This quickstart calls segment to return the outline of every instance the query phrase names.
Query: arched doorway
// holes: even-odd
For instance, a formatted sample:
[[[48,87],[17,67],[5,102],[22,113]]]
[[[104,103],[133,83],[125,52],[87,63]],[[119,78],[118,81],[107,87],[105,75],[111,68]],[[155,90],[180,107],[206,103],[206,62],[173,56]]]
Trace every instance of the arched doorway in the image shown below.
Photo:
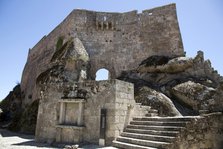
[[[109,80],[110,78],[110,74],[108,70],[104,68],[100,69],[96,72],[96,80],[95,78],[96,81],[103,80]]]

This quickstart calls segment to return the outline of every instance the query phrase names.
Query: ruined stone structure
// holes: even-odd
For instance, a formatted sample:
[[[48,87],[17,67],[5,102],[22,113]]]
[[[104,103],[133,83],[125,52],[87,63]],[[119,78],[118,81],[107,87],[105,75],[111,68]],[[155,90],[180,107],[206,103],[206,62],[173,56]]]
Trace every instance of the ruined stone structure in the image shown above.
[[[72,38],[78,38],[83,45],[90,58],[90,65],[88,69],[87,79],[94,80],[96,72],[101,68],[106,68],[110,73],[112,79],[118,78],[122,71],[129,70],[137,67],[141,62],[143,60],[152,55],[166,55],[171,57],[182,56],[184,55],[183,46],[177,19],[175,5],[168,5],[163,7],[143,11],[143,12],[139,14],[135,11],[124,13],[111,13],[95,12],[84,10],[75,10],[70,13],[67,18],[48,35],[43,37],[29,52],[28,58],[23,72],[21,84],[21,89],[26,93],[25,98],[25,103],[30,103],[30,100],[33,100],[37,99],[35,80],[42,72],[47,70],[54,52],[58,49],[56,46],[60,38],[62,43],[65,43]]]
[[[200,50],[195,58],[186,58],[177,19],[175,3],[160,7],[140,12],[134,11],[123,13],[109,13],[84,10],[75,10],[70,13],[67,18],[50,33],[42,38],[29,52],[27,61],[22,75],[21,88],[23,99],[21,104],[24,108],[39,99],[39,105],[36,128],[36,141],[64,143],[98,143],[102,145],[112,145],[120,148],[181,149],[219,149],[223,146],[222,133],[222,123],[223,119],[222,112],[223,79],[211,66],[210,62],[203,59],[203,54]],[[95,81],[96,73],[101,67],[109,70],[110,80],[102,81]]]
[[[37,141],[47,141],[66,142],[70,143],[75,142],[85,142],[98,143],[100,136],[100,110],[105,108],[107,112],[106,117],[106,137],[105,135],[106,144],[111,144],[114,139],[119,136],[121,132],[127,125],[133,116],[140,116],[145,115],[149,107],[137,105],[134,100],[134,86],[130,83],[117,80],[110,80],[108,81],[86,81],[81,83],[71,84],[65,84],[61,85],[55,84],[45,85],[41,87],[42,92],[48,92],[51,94],[44,95],[48,97],[43,96],[40,102],[36,132],[36,137]],[[75,93],[75,91],[80,92],[83,88],[87,93],[87,95]],[[69,92],[67,97],[63,95],[64,88],[69,91]],[[79,89],[76,91],[74,86],[78,86]]]

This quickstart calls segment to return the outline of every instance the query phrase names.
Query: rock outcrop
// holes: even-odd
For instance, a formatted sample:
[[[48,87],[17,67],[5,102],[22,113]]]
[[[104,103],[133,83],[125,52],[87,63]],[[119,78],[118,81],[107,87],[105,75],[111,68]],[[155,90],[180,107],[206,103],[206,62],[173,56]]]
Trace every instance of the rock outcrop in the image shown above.
[[[22,101],[22,95],[19,83],[18,85],[16,85],[6,98],[2,101],[1,100],[0,106],[1,110],[0,119],[0,127],[7,127],[11,130],[18,130],[18,126],[19,127],[17,124],[20,118],[22,111],[21,107]]]
[[[149,58],[148,57],[147,61],[143,62],[144,63],[140,65],[137,70],[138,71],[142,73],[177,73],[181,72],[187,69],[193,65],[193,60],[192,58],[182,57],[172,58],[174,59],[168,60],[168,58],[164,56],[155,57],[153,56]],[[153,63],[156,62],[158,63]]]
[[[187,105],[191,107],[195,110],[197,111],[200,110],[208,110],[210,106],[215,106],[213,105],[217,103],[214,102],[213,96],[216,92],[216,90],[214,88],[205,86],[199,83],[191,82],[193,81],[189,81],[181,84],[179,84],[172,88],[172,93],[178,98],[176,99],[182,100],[179,102],[182,102]]]
[[[158,114],[161,116],[181,116],[180,112],[178,111],[172,101],[167,96],[162,93],[156,91],[148,87],[145,86],[141,88],[140,89],[135,95],[135,98],[136,102],[141,103],[144,105],[147,105],[153,107],[154,109],[158,109]]]
[[[39,75],[36,80],[36,83],[39,84],[50,83],[54,82],[58,83],[69,82],[77,82],[82,81],[87,79],[87,75],[86,71],[88,66],[89,56],[84,47],[81,41],[77,38],[70,38],[67,42],[63,43],[61,40],[63,39],[58,39],[58,43],[57,45],[58,47],[52,57],[51,62],[46,70],[40,74]],[[58,45],[62,44],[61,45],[61,46]]]
[[[4,100],[0,103],[0,107],[2,111],[0,113],[0,127],[7,128],[10,130],[15,131],[19,131],[21,132],[34,134],[35,132],[36,121],[37,117],[38,107],[38,100],[36,100],[26,107],[24,108],[22,108],[22,99],[24,98],[24,94],[25,93],[21,92],[20,86],[19,84],[14,87],[14,88]]]
[[[152,56],[143,61],[142,62],[139,67],[135,70],[124,72],[119,78],[119,79],[131,82],[135,84],[136,99],[145,104],[151,105],[151,102],[148,102],[150,97],[153,95],[146,90],[145,91],[145,86],[150,88],[156,90],[157,94],[162,94],[169,98],[166,101],[170,100],[182,115],[198,115],[200,111],[222,111],[222,98],[219,96],[223,93],[221,89],[221,82],[223,78],[212,68],[209,60],[205,61],[204,62],[203,53],[204,52],[198,51],[197,57],[193,58],[181,57],[171,58],[163,56]],[[156,109],[162,107],[163,103],[165,105],[164,100],[156,100],[159,104],[151,106]],[[170,116],[172,115],[167,111],[165,114]],[[141,98],[136,97],[143,95],[145,96]],[[161,99],[161,96],[158,98]]]

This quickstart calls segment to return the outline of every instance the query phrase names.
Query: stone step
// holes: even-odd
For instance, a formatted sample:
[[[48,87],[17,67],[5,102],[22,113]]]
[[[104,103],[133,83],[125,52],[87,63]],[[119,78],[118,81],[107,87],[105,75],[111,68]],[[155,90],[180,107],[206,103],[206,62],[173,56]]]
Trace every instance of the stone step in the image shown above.
[[[144,146],[133,144],[122,142],[118,141],[114,140],[116,141],[113,141],[113,146],[118,148],[129,149],[156,149],[158,148]]]
[[[210,113],[210,111],[208,110],[199,110],[200,115],[202,115]]]
[[[158,113],[151,112],[153,113],[150,112],[148,113],[144,116],[149,117],[153,117],[158,116]]]
[[[133,124],[129,125],[128,124],[127,128],[136,129],[151,130],[158,130],[173,131],[181,131],[179,130],[184,129],[184,127],[174,126],[161,126],[147,125],[131,125]]]
[[[137,125],[148,125],[163,126],[185,126],[187,122],[181,121],[176,122],[168,121],[164,122],[158,121],[131,121],[130,124]]]
[[[185,126],[195,118],[201,118],[199,117],[190,116],[186,117],[162,117],[154,116],[156,117],[152,117],[134,118],[130,123],[124,130],[121,134],[112,144],[116,147],[130,149],[145,149],[143,148],[152,149],[166,149],[171,148],[172,144],[182,129],[185,129]],[[152,116],[152,114],[158,114],[154,111],[152,112],[147,114],[147,116]]]
[[[122,142],[134,144],[139,145],[151,147],[160,148],[165,148],[169,146],[171,144],[167,142],[154,141],[148,140],[147,140],[132,138],[119,136],[116,140]]]
[[[143,117],[141,118],[133,118],[133,121],[160,121],[165,122],[169,121],[173,122],[184,121],[190,121],[195,118],[189,117]]]
[[[136,133],[132,133],[124,132],[120,134],[122,135],[120,136],[134,138],[138,139],[149,140],[154,141],[169,142],[173,141],[175,138],[175,137],[168,136],[154,135],[142,134]]]
[[[158,113],[158,110],[154,109],[149,109],[148,112],[154,113]]]
[[[126,132],[132,133],[145,134],[156,135],[167,136],[171,136],[176,137],[176,135],[180,132],[178,131],[168,131],[154,130],[149,130],[137,129],[127,128],[123,131]]]
[[[150,106],[142,105],[140,105],[140,107],[146,109],[150,110],[152,108]]]

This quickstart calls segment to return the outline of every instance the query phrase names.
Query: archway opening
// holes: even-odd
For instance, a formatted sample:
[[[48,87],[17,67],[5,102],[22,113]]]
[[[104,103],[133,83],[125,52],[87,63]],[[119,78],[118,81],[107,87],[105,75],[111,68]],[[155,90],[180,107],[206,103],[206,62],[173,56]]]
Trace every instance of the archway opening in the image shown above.
[[[97,81],[102,80],[106,80],[110,79],[110,74],[108,70],[103,68],[101,69],[99,69],[96,73],[96,79],[95,80]]]

